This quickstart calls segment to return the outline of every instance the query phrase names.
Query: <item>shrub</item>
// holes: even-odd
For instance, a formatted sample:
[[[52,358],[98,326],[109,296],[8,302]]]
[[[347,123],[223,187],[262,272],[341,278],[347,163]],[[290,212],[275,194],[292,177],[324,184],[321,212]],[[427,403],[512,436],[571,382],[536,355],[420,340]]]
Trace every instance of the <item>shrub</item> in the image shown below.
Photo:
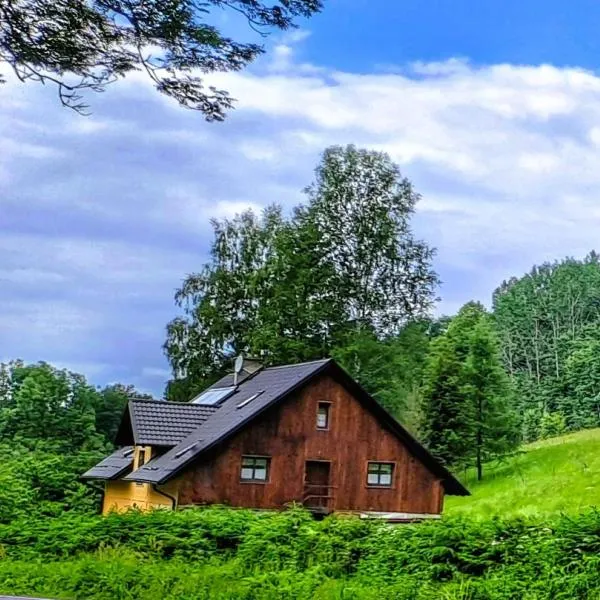
[[[523,441],[527,443],[535,441],[539,439],[541,435],[541,417],[540,410],[536,408],[535,409],[529,408],[524,411],[522,419],[522,429]]]
[[[317,522],[304,510],[295,509],[281,513],[262,513],[216,507],[169,512],[114,514],[105,518],[68,515],[53,519],[23,520],[0,527],[0,593],[27,594],[59,598],[174,600],[283,600],[301,598],[324,600],[422,600],[431,598],[473,600],[565,600],[575,598],[600,599],[600,512],[593,510],[575,517],[563,517],[538,522],[526,519],[474,521],[456,517],[402,527],[335,516]]]
[[[554,412],[555,413],[547,413],[543,415],[540,424],[540,434],[543,439],[545,439],[558,436],[566,432],[567,428],[565,419],[562,414]]]

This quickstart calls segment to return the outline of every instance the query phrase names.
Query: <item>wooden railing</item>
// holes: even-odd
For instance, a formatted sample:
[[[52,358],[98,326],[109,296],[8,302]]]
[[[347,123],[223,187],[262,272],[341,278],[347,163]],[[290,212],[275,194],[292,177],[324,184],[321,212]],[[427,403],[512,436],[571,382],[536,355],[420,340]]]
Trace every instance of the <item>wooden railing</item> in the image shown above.
[[[327,513],[333,511],[333,502],[334,496],[333,491],[337,486],[321,484],[307,484],[304,485],[304,493],[302,503],[307,509],[318,512]]]

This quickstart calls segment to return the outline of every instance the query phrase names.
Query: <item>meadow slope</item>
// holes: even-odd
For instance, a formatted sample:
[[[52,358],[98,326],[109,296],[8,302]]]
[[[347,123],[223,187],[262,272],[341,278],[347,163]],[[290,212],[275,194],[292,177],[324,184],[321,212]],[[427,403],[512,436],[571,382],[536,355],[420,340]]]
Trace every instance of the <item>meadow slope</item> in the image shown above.
[[[600,429],[591,429],[537,442],[523,447],[515,456],[493,464],[486,465],[483,482],[476,482],[473,472],[468,472],[463,478],[473,496],[463,498],[447,497],[445,515],[463,515],[485,518],[496,515],[505,517],[522,516],[553,515],[563,513],[574,514],[590,507],[600,507]]]

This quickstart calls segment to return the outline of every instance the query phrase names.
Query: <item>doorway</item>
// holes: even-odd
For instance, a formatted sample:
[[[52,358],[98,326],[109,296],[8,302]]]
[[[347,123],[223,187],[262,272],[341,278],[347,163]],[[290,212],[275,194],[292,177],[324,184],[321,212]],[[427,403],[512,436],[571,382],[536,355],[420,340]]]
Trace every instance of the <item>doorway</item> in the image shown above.
[[[330,512],[332,496],[332,487],[330,482],[331,464],[329,461],[321,461],[314,460],[305,462],[304,491],[303,505],[314,511],[325,513]]]

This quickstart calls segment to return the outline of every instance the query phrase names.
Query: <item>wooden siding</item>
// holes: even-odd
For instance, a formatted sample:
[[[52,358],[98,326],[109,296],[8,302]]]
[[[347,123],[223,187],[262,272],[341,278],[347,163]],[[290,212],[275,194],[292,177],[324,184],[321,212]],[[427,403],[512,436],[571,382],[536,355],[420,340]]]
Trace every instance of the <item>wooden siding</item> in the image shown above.
[[[441,483],[425,466],[412,456],[403,444],[390,432],[342,386],[328,376],[322,376],[295,395],[267,412],[184,472],[180,478],[179,505],[222,503],[240,507],[278,509],[292,502],[301,502],[304,494],[305,461],[331,461],[332,496],[329,508],[338,511],[402,512],[424,514],[440,514],[443,503],[443,489]],[[243,455],[271,457],[269,480],[265,483],[239,481],[241,460]],[[369,461],[394,463],[393,485],[389,488],[376,488],[367,486],[367,465]],[[331,402],[330,421],[328,430],[319,430],[315,424],[319,401]]]

